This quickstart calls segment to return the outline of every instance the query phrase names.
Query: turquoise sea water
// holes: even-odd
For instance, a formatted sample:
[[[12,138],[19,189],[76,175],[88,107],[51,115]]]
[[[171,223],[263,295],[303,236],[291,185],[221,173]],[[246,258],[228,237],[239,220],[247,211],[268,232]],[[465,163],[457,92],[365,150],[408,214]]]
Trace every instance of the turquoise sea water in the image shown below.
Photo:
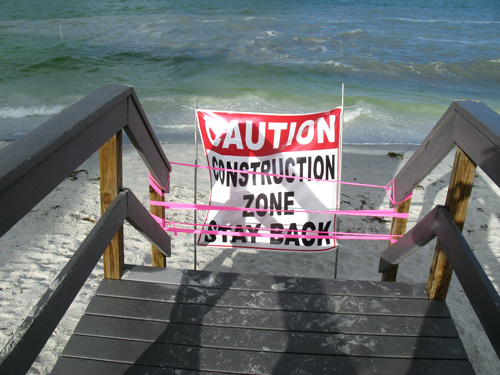
[[[192,140],[195,101],[199,108],[286,113],[323,111],[340,104],[341,83],[345,83],[346,106],[344,142],[349,143],[419,143],[455,98],[462,98],[482,101],[500,112],[500,0],[440,1],[408,0],[276,1],[195,1],[125,0],[119,1],[81,0],[1,0],[0,5],[0,139],[14,139],[107,82],[134,85],[154,128],[164,142]]]

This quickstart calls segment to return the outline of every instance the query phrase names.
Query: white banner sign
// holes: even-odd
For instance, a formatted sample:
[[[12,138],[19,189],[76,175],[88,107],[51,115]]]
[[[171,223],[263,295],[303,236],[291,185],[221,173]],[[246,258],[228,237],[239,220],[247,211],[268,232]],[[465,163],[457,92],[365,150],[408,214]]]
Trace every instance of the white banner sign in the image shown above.
[[[324,212],[338,210],[338,184],[327,181],[338,181],[341,167],[340,142],[340,125],[341,107],[327,112],[296,115],[280,115],[222,112],[199,110],[197,114],[204,147],[211,172],[211,206],[239,207],[237,211],[209,210],[204,224],[204,230],[223,231],[219,234],[201,234],[197,243],[209,246],[295,251],[325,251],[336,247],[336,240],[321,237],[336,230],[336,215]],[[292,235],[287,238],[280,235]]]

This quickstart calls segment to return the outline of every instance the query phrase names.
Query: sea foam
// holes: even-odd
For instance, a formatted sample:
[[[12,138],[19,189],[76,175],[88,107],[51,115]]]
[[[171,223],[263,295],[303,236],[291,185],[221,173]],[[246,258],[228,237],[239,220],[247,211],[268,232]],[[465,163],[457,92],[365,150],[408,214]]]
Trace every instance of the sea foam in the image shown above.
[[[10,107],[0,108],[0,119],[18,119],[35,116],[52,116],[62,111],[66,107],[61,105],[54,106],[44,106],[22,107],[15,107],[17,108]]]

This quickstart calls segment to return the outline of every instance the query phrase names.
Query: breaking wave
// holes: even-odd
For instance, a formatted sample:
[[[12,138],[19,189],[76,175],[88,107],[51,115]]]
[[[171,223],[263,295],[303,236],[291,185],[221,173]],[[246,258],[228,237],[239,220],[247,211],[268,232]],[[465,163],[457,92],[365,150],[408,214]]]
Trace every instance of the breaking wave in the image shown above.
[[[0,108],[0,119],[19,119],[36,116],[52,116],[62,111],[66,107],[61,105],[54,106],[45,106],[23,107],[15,107],[17,108],[10,107]]]

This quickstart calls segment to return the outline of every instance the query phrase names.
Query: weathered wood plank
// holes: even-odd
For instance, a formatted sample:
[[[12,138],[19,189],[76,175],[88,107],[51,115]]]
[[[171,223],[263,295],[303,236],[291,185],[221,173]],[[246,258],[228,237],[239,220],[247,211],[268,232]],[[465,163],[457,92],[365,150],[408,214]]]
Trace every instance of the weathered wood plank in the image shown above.
[[[152,245],[152,266],[157,267],[165,268],[167,264],[166,256],[154,245]],[[161,219],[165,219],[165,208],[162,206],[150,205],[150,212]],[[159,194],[154,188],[150,186],[149,191],[150,201],[164,201],[164,196]]]
[[[132,143],[141,157],[143,161],[155,179],[161,186],[166,188],[165,192],[169,192],[168,187],[169,175],[172,168],[152,128],[135,92],[133,89],[128,101],[128,124],[124,129]]]
[[[467,359],[464,348],[458,338],[391,336],[383,335],[363,335],[339,333],[300,332],[279,330],[257,329],[253,327],[239,328],[193,324],[166,323],[142,320],[91,316],[85,315],[74,332],[78,334],[119,339],[153,342],[166,344],[196,346],[214,348],[275,352],[288,352],[304,354],[327,355],[340,355],[374,357],[441,359]]]
[[[83,353],[83,358],[95,359],[139,365],[186,369],[198,369],[208,371],[224,371],[248,374],[263,374],[278,373],[283,374],[372,373],[377,372],[389,374],[468,374],[473,373],[472,368],[467,361],[444,361],[409,359],[356,357],[315,355],[290,353],[276,353],[268,351],[253,351],[220,349],[133,341],[108,339],[87,336],[73,335],[62,355],[72,357],[80,357]]]
[[[163,228],[157,223],[134,194],[128,188],[123,191],[127,191],[128,203],[127,221],[140,233],[150,241],[164,256],[171,256],[171,240],[169,234],[165,232]]]
[[[397,283],[389,283],[374,281],[339,280],[282,276],[227,273],[219,273],[208,271],[199,271],[170,269],[166,270],[142,266],[125,265],[123,280],[141,281],[154,283],[178,285],[208,287],[238,290],[288,292],[318,294],[385,297],[400,297],[428,299],[425,289],[425,284]]]
[[[253,291],[182,286],[178,287],[164,284],[151,284],[121,280],[103,280],[95,294],[100,295],[168,302],[199,304],[214,306],[218,306],[275,310],[325,312],[384,315],[448,317],[449,311],[444,301],[436,302],[428,300],[397,298],[376,298],[360,296],[315,294]]]
[[[137,365],[85,359],[66,357],[61,357],[58,361],[51,374],[58,374],[65,375],[69,374],[74,375],[104,374],[109,375],[121,375],[125,374],[130,375],[217,375],[238,375],[234,373],[209,372],[192,370],[183,370],[170,368],[150,366]]]
[[[111,204],[122,188],[123,177],[122,176],[122,133],[121,130],[108,140],[99,150],[100,187],[101,209],[102,215]],[[123,270],[124,262],[124,250],[123,227],[121,227],[111,241],[103,256],[104,278],[120,279]]]
[[[461,232],[463,228],[467,211],[476,169],[476,164],[458,147],[456,153],[445,205]],[[444,300],[447,294],[453,271],[452,267],[439,241],[435,246],[435,251],[427,284],[427,292],[430,299],[439,299]]]
[[[483,103],[467,101],[461,101],[458,110],[458,115],[455,121],[454,138],[455,143],[481,168],[481,170],[499,186],[500,184],[500,176],[498,172],[498,166],[500,162],[500,114],[496,112]]]
[[[61,320],[73,300],[101,257],[105,248],[123,222],[127,212],[126,194],[122,191],[97,223],[55,279],[39,301],[33,308],[16,332],[12,336],[2,351],[2,355],[0,359],[0,374],[25,374],[29,369]]]
[[[436,233],[446,251],[447,256],[454,268],[459,280],[485,331],[490,341],[498,356],[500,357],[500,326],[498,323],[500,320],[500,296],[460,231],[454,220],[446,209],[442,209],[439,213],[438,218],[439,224]]]
[[[122,127],[126,124],[127,119],[126,104],[126,96],[131,94],[132,89],[128,87],[110,85],[101,88],[34,129],[18,140],[0,150],[0,207],[10,215],[0,215],[0,237],[4,234],[91,155]],[[24,199],[18,199],[21,194]]]
[[[405,235],[406,231],[408,219],[402,218],[393,218],[391,222],[391,227],[390,231],[391,235],[396,236]],[[395,282],[397,277],[398,267],[398,263],[382,274],[381,280],[389,282]],[[410,198],[396,206],[396,213],[409,213],[410,209],[411,202],[411,198]],[[392,246],[392,237],[388,242],[388,247]]]
[[[451,319],[373,315],[345,314],[268,310],[262,310],[168,303],[95,296],[90,303],[87,309],[87,314],[118,317],[166,322],[202,324],[212,326],[247,327],[251,318],[253,327],[260,329],[287,330],[310,332],[332,332],[356,334],[378,334],[408,336],[418,336],[459,337],[456,329]]]
[[[380,257],[379,268],[379,272],[384,272],[391,269],[392,265],[398,264],[403,260],[412,254],[435,238],[438,213],[442,208],[444,206],[437,206],[432,210],[422,219],[403,237],[382,252]]]
[[[412,192],[415,188],[449,153],[455,145],[451,136],[454,129],[454,120],[456,116],[456,109],[460,104],[457,102],[453,102],[431,131],[394,178],[394,199],[398,202],[402,200]]]
[[[411,289],[421,289],[423,285],[392,289],[407,292],[408,297],[391,297],[384,285],[398,285],[398,283],[366,282],[361,283],[345,281],[187,271],[182,272],[151,267],[152,272],[126,272],[124,278],[131,276],[142,280],[103,280],[63,353],[53,373],[60,374],[79,364],[91,373],[154,373],[157,369],[187,371],[244,374],[327,374],[334,373],[437,374],[472,374],[473,370],[444,301],[423,299]],[[370,292],[384,296],[364,296],[363,286]],[[361,295],[337,295],[342,291],[353,291]],[[305,293],[309,285],[312,293]]]
[[[394,179],[395,183],[395,201],[401,201],[417,186],[420,181],[432,171],[453,148],[456,144],[470,155],[481,168],[496,184],[500,186],[500,176],[497,172],[497,166],[500,159],[500,132],[498,124],[500,119],[500,115],[483,103],[458,100],[451,105],[426,138],[408,161],[398,173]]]

